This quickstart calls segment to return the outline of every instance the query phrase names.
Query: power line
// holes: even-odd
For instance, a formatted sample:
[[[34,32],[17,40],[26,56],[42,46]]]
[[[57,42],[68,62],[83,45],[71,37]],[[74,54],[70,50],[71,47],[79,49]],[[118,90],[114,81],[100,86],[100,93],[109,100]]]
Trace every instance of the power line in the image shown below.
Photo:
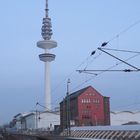
[[[95,77],[92,77],[81,83],[73,89],[74,91],[77,87],[78,88],[84,84],[92,80],[98,76],[106,72],[108,71],[106,70],[109,70],[116,67],[117,66],[121,64],[122,64],[122,62],[118,62],[120,63],[115,63],[117,64],[113,65],[105,70],[105,71],[100,71],[100,73],[98,73],[95,75],[93,76]],[[127,61],[139,55],[140,55],[140,54],[136,54],[136,55],[130,57],[125,60],[126,61]],[[91,74],[92,74],[92,73],[91,72]]]
[[[76,69],[80,67],[87,62],[88,62],[87,64],[85,68],[85,70],[87,66],[101,55],[103,53],[99,53],[97,56],[93,57],[93,58],[90,63],[89,61],[88,63],[89,60],[93,55],[96,51],[97,49],[91,52],[93,53],[89,54],[91,55],[89,56],[84,60],[80,63],[81,64],[77,66]],[[70,75],[71,77],[75,72],[75,68],[71,73],[66,76],[65,77],[52,91],[53,93],[59,88],[61,84],[65,82],[69,77],[70,79]],[[60,97],[56,100],[54,101],[56,101],[64,97],[65,96],[62,96]]]
[[[140,71],[140,69],[136,70],[127,69],[119,70],[105,70],[101,69],[99,70],[83,70],[83,72],[98,72],[98,71],[101,72],[99,71],[104,72],[136,72]],[[77,70],[80,71],[82,72],[82,70]],[[98,75],[97,73],[96,75]],[[92,73],[92,74],[93,74],[94,73]]]
[[[37,101],[36,106],[38,105],[43,108],[47,109],[47,111],[52,111],[46,107],[42,105],[38,102]]]
[[[116,64],[111,66],[104,70],[77,70],[78,72],[83,73],[93,74],[93,75],[97,76],[112,69],[123,63],[124,62],[120,62],[116,63]],[[124,61],[128,62],[127,61],[133,58],[138,56],[139,55],[140,55],[140,54],[136,54],[137,55],[134,55],[124,60]],[[125,72],[129,72],[129,70],[127,69],[122,70]],[[100,73],[92,73],[92,71],[95,72],[96,71],[100,71]],[[139,71],[140,69],[139,70],[135,70],[135,71]]]
[[[137,103],[128,104],[121,106],[116,107],[116,109],[121,108],[123,108],[133,106],[140,104],[140,102],[135,102]]]
[[[106,47],[104,46],[108,45],[108,43],[119,37],[119,36],[123,34],[135,26],[140,23],[140,20],[135,21],[133,24],[130,25],[126,28],[113,37],[109,40],[105,42],[104,41],[101,45],[101,47]]]
[[[114,58],[118,60],[131,67],[138,70],[140,69],[130,64],[123,60],[119,58],[114,55],[113,55],[106,51],[101,48],[98,48],[99,50],[105,53]]]
[[[123,34],[135,26],[140,23],[140,20],[139,20],[135,22],[120,32],[109,40],[110,41],[104,42],[102,43],[101,47],[106,47],[104,46],[108,45],[108,43],[119,37],[119,36]],[[84,69],[85,71],[86,69],[89,65],[90,64],[97,58],[102,54],[99,54],[99,56],[93,58],[93,60],[89,62],[88,61],[90,57],[91,56],[95,54],[97,49],[98,49],[98,48],[90,53],[92,54],[86,58],[76,69],[78,68],[86,62],[87,62],[87,64]],[[53,92],[54,92],[59,88],[61,84],[69,78],[75,71],[73,71],[65,77],[52,91]],[[110,70],[107,70],[116,66],[118,65],[113,66],[110,67],[106,70],[102,71],[98,74],[94,73],[95,76],[94,77],[94,78],[99,75]],[[120,51],[127,52],[136,53],[140,53],[140,52],[132,51],[124,50],[120,50],[114,49],[114,51]],[[117,71],[121,71],[128,72],[134,71],[136,70],[125,69],[123,70],[119,70]],[[78,87],[91,80],[92,78],[93,80],[93,77],[89,79],[77,86]],[[131,66],[139,71],[140,70],[136,67],[130,64],[130,66]],[[88,73],[90,72],[83,71],[84,73],[93,74],[93,73]],[[112,50],[110,49],[104,48],[107,50]],[[130,63],[125,63],[128,64]],[[113,71],[112,69],[111,71]]]
[[[104,41],[101,45],[101,47],[97,48],[94,52],[93,50],[91,54],[94,55],[95,54],[97,49],[109,55],[122,62],[128,65],[133,68],[138,70],[139,72],[139,68],[136,67],[132,65],[117,57],[105,51],[106,50],[119,51],[123,52],[136,53],[140,53],[140,52],[136,51],[123,50],[113,49],[103,48],[108,45],[108,43],[116,38],[119,38],[117,37],[131,29],[133,27],[140,23],[140,20],[139,20],[135,22],[126,28],[116,35],[111,39],[109,41],[105,42]],[[92,74],[96,75],[97,77],[97,74],[95,73],[91,73],[91,70],[90,73],[88,72],[90,71],[86,71],[86,69],[89,64],[87,64],[87,66],[83,69],[85,70],[78,70],[79,72],[83,72],[89,74]],[[123,70],[121,71],[128,72],[134,71],[132,70]],[[105,70],[100,70],[103,71],[107,71]],[[90,65],[92,63],[91,61]]]
[[[122,52],[135,53],[140,53],[139,51],[134,51],[126,50],[114,49],[107,48],[103,48],[101,49],[106,50],[117,51]]]
[[[94,61],[100,56],[101,56],[102,52],[100,52],[97,56],[93,57],[92,60],[88,62],[84,69],[85,69]],[[90,54],[94,55],[96,52],[97,51],[94,51]],[[94,52],[94,53],[93,54],[93,52]]]
[[[93,77],[88,79],[78,85],[71,90],[70,92],[72,92],[78,88],[86,83],[87,83],[95,78],[96,76]]]
[[[59,88],[59,87],[63,82],[64,84],[64,80],[65,82],[69,77],[70,79],[71,74],[72,76],[74,72],[75,74],[75,70],[73,70],[70,74],[66,75],[64,79],[51,91],[54,92]],[[91,56],[89,56],[83,61],[82,62],[82,63],[75,68],[78,68],[86,62]]]
[[[121,35],[123,34],[135,26],[140,23],[140,20],[138,20],[136,21],[123,30],[117,34],[108,41],[106,42],[107,44],[117,38]]]
[[[116,64],[109,67],[105,70],[102,71],[100,70],[99,69],[100,73],[96,73],[86,72],[86,70],[83,70],[83,72],[90,74],[94,74],[94,76],[86,80],[75,87],[69,92],[72,92],[86,83],[90,82],[92,80],[98,76],[104,73],[109,71],[110,70],[111,71],[112,68],[114,68],[123,63],[124,62],[120,62],[116,63]],[[131,59],[138,56],[139,54],[140,56],[140,53],[136,54],[124,60],[126,61],[126,62]],[[125,69],[124,70],[120,70],[120,71],[127,72],[133,72],[131,71],[136,72],[139,70],[135,70]],[[63,98],[63,96],[62,96],[58,99]],[[116,71],[114,70],[112,70],[112,71]]]

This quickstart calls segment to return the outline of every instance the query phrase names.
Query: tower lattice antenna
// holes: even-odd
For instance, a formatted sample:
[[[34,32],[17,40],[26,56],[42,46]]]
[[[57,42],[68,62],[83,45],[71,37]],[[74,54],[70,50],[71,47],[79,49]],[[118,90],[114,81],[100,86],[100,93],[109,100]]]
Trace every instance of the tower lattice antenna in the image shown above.
[[[48,8],[48,0],[46,0],[46,5],[45,14],[45,18],[43,18],[43,22],[41,23],[43,23],[42,27],[42,31],[41,34],[44,40],[50,40],[53,33],[52,34],[52,30],[51,27],[52,29],[51,18],[49,18],[48,13],[49,9]]]

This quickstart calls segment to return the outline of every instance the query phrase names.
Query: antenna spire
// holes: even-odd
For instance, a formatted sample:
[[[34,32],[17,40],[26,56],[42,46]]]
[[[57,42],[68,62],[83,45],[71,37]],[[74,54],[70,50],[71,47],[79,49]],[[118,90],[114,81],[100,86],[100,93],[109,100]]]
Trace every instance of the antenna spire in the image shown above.
[[[49,18],[48,13],[49,9],[48,8],[48,0],[46,0],[46,5],[45,14],[45,18],[43,18],[43,23],[42,21],[43,26],[42,24],[42,30],[41,34],[44,40],[50,40],[53,33],[52,34],[52,30],[51,27],[52,29],[51,18]]]
[[[46,14],[45,12],[46,15],[46,19],[48,16],[48,10],[49,12],[48,5],[48,0],[46,0],[46,10],[45,8]]]

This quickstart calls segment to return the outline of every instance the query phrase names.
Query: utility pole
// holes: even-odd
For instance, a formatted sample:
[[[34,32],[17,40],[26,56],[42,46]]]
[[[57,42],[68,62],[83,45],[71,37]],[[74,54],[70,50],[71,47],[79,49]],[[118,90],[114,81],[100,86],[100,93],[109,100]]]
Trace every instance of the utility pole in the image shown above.
[[[36,126],[35,126],[37,130],[38,128],[38,120],[37,109],[36,110],[36,118],[35,116],[36,122]]]
[[[37,101],[36,105],[35,118],[35,128],[38,129],[38,116],[37,111],[38,113],[37,108],[38,103]]]
[[[70,79],[68,79],[67,82],[67,89],[66,102],[66,114],[67,120],[66,118],[67,130],[67,134],[69,137],[71,132],[70,127],[70,103],[69,90]]]

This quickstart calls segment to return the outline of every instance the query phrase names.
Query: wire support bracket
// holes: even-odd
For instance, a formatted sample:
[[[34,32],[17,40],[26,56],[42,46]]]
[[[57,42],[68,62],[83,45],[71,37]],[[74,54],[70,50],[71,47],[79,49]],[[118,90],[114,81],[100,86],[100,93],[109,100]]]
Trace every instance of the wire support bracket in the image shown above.
[[[140,69],[127,62],[119,58],[114,55],[113,55],[110,53],[106,51],[100,47],[97,49],[105,53],[114,58],[118,60],[131,67],[137,70],[138,70]]]
[[[137,69],[126,69],[120,70],[122,69],[118,70],[108,70],[101,69],[97,70],[76,70],[77,72],[81,73],[85,73],[97,75],[99,74],[93,73],[91,72],[139,72],[140,70],[140,69],[135,70]]]

